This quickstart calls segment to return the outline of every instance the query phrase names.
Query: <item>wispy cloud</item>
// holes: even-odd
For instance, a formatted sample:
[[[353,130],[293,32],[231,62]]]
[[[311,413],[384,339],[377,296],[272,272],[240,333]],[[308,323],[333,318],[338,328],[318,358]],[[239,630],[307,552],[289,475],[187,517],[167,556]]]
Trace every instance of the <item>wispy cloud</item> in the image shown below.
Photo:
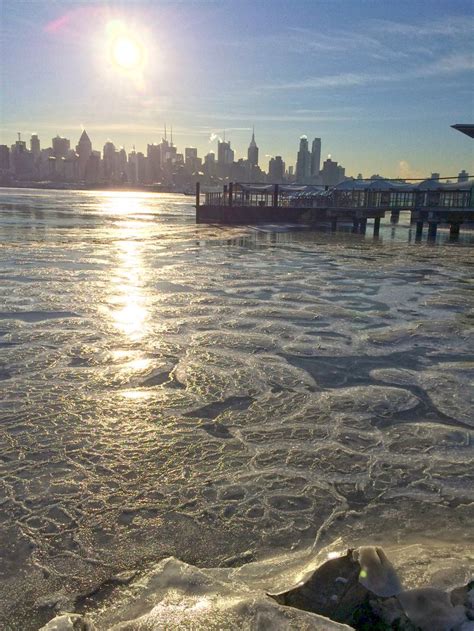
[[[417,78],[442,76],[456,73],[467,72],[474,70],[474,54],[453,54],[441,58],[435,61],[408,68],[402,71],[363,73],[344,73],[310,77],[299,80],[269,84],[260,87],[264,90],[295,90],[325,88],[345,88],[372,84],[403,81]]]
[[[411,23],[379,19],[373,19],[368,21],[369,27],[374,31],[385,34],[392,34],[401,35],[419,38],[436,36],[441,37],[454,37],[474,34],[474,16],[470,15],[462,16],[447,16],[442,19],[431,20],[427,20],[423,22]]]

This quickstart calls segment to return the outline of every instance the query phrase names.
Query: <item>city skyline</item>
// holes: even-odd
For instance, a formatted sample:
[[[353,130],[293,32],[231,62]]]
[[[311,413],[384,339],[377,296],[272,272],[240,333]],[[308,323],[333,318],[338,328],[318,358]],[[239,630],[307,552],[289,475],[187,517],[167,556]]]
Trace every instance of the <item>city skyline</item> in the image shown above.
[[[295,164],[286,164],[281,155],[271,156],[265,155],[265,164],[259,161],[259,147],[256,141],[254,127],[245,158],[236,156],[229,139],[216,137],[217,151],[210,150],[204,156],[200,156],[196,147],[185,146],[181,152],[173,140],[172,126],[164,126],[161,143],[148,143],[146,152],[137,151],[134,144],[131,152],[107,139],[101,150],[95,149],[86,129],[82,131],[75,148],[70,139],[58,134],[50,140],[52,145],[44,147],[38,134],[31,134],[29,141],[21,138],[21,132],[17,132],[18,139],[11,145],[0,145],[0,185],[24,184],[29,182],[58,183],[73,185],[158,185],[173,189],[189,189],[197,181],[211,186],[233,181],[261,183],[265,182],[327,186],[331,187],[349,179],[384,179],[389,176],[378,173],[362,174],[346,173],[346,169],[329,155],[321,164],[322,139],[318,137],[313,138],[310,151],[307,135],[300,136]],[[457,175],[434,172],[418,179],[432,178],[465,181],[470,174],[463,168]]]
[[[244,1],[238,6],[229,2],[201,3],[194,2],[150,4],[47,2],[3,3],[2,83],[0,144],[9,144],[17,131],[49,137],[59,133],[73,137],[83,125],[101,147],[111,137],[119,145],[144,151],[148,142],[160,142],[163,120],[176,121],[172,128],[176,143],[195,146],[203,156],[225,128],[237,156],[245,157],[253,124],[258,131],[261,159],[281,155],[286,164],[294,164],[294,138],[304,134],[327,139],[322,157],[332,153],[352,173],[381,171],[392,177],[422,176],[436,169],[450,175],[466,168],[472,172],[473,158],[469,143],[450,129],[452,123],[469,122],[473,111],[472,83],[474,18],[471,3],[463,0],[387,4],[336,2],[330,6],[302,1],[289,5],[278,1],[269,6]],[[110,47],[115,28],[124,40],[111,61]]]

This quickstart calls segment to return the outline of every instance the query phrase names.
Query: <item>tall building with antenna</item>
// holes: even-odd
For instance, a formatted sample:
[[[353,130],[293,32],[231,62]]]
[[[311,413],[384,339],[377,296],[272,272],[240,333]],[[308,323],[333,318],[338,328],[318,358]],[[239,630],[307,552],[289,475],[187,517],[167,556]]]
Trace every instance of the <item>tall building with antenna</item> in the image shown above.
[[[253,167],[258,166],[259,154],[259,149],[256,143],[255,138],[254,128],[253,128],[251,141],[247,151],[248,160],[249,164]]]

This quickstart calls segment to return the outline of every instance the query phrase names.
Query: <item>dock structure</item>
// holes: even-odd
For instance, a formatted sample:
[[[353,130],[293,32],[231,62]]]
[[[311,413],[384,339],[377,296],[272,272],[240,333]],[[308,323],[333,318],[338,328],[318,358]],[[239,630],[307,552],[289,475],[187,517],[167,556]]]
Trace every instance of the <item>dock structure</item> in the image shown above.
[[[352,232],[365,233],[368,219],[373,219],[374,236],[378,236],[381,220],[389,212],[391,223],[397,223],[401,211],[410,211],[411,222],[416,225],[416,240],[421,240],[425,223],[428,227],[428,239],[435,239],[439,224],[448,224],[450,228],[450,237],[455,238],[459,235],[461,223],[474,221],[474,180],[444,184],[437,180],[429,179],[416,184],[382,179],[368,180],[347,180],[331,188],[320,186],[302,186],[274,184],[255,184],[229,183],[219,192],[206,192],[202,203],[199,182],[196,186],[196,223],[235,225],[247,225],[267,223],[282,223],[312,225],[326,223],[335,231],[339,223],[352,224]]]

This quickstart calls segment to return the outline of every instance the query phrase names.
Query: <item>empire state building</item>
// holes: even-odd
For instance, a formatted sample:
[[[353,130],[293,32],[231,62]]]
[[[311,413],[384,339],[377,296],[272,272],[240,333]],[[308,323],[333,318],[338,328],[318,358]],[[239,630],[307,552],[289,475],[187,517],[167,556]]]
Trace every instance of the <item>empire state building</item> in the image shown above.
[[[254,131],[253,129],[252,138],[250,144],[248,148],[248,161],[251,166],[254,167],[258,166],[258,160],[259,150],[255,140]]]

